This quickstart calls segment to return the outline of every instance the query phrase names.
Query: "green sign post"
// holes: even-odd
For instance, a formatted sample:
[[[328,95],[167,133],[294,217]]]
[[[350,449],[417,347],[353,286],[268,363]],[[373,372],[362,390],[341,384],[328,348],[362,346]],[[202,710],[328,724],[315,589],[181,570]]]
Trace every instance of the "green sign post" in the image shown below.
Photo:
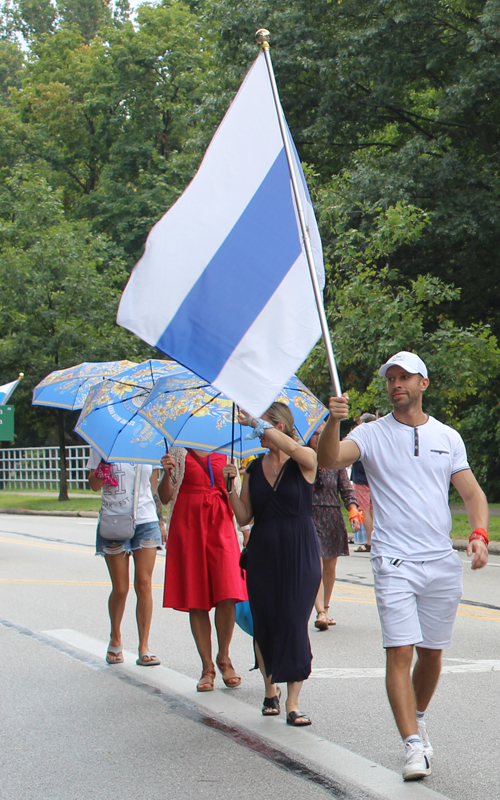
[[[14,441],[14,406],[6,405],[0,405],[0,441]]]

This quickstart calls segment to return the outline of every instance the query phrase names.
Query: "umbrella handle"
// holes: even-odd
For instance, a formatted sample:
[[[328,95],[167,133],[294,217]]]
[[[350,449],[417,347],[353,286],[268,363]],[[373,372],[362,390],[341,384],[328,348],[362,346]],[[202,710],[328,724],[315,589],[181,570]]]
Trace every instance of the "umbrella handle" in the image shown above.
[[[234,462],[234,443],[235,421],[235,417],[236,409],[234,401],[232,407],[232,425],[231,448],[231,456],[230,463],[233,464]],[[226,486],[228,494],[232,491],[232,486],[234,479],[233,477],[227,476],[226,482]]]

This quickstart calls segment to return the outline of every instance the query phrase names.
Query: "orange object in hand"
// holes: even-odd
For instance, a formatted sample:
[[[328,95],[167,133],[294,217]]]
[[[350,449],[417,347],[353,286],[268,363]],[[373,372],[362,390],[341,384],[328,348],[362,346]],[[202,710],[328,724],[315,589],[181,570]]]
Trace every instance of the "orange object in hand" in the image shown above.
[[[352,508],[349,512],[349,521],[352,523],[353,520],[358,520],[361,526],[362,523],[363,525],[364,519],[364,515],[362,510]]]

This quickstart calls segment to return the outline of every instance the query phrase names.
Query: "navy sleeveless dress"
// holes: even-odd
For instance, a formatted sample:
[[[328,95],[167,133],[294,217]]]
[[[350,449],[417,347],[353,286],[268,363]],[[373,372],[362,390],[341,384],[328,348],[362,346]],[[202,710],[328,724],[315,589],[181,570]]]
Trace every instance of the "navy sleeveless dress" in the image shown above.
[[[254,624],[254,638],[262,654],[267,675],[275,682],[293,682],[307,679],[311,671],[312,655],[308,632],[308,624],[321,578],[320,551],[318,538],[312,517],[312,500],[313,486],[305,480],[297,463],[291,459],[287,461],[279,485],[269,498],[272,488],[265,476],[260,458],[252,461],[247,470],[252,508],[257,522],[252,529],[247,550],[247,587]]]

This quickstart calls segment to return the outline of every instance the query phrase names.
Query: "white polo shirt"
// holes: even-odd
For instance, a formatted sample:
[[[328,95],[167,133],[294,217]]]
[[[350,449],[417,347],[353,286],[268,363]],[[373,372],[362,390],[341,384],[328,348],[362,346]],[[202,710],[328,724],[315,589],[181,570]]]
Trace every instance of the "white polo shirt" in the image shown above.
[[[379,420],[358,426],[346,436],[358,445],[369,483],[374,511],[374,527],[372,537],[372,556],[384,556],[413,561],[432,560],[446,556],[452,549],[450,534],[452,522],[448,498],[451,476],[455,473],[469,468],[465,446],[459,433],[431,417],[422,425],[415,428],[399,423],[391,413]]]
[[[101,515],[133,514],[135,475],[139,465],[125,462],[113,462],[111,471],[112,477],[119,481],[119,485],[115,487],[107,483],[102,486],[102,496]],[[139,486],[139,499],[137,510],[136,524],[158,521],[156,506],[152,493],[150,480],[153,467],[147,464],[141,466],[141,474]],[[97,451],[92,448],[86,469],[95,470],[101,461],[101,457]]]

